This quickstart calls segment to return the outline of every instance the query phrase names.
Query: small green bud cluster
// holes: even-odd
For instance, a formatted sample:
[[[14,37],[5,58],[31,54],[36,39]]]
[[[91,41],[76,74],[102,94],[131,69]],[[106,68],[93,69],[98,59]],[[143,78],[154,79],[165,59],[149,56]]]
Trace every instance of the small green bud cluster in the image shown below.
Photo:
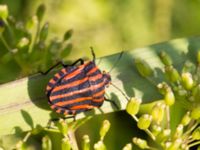
[[[200,68],[200,50],[197,54],[197,63],[196,65],[190,62],[186,62],[185,65],[180,73],[173,65],[172,59],[166,52],[162,51],[159,55],[161,61],[164,65],[164,69],[163,71],[168,82],[162,82],[157,85],[158,92],[163,95],[163,99],[159,101],[152,104],[153,105],[151,111],[145,114],[138,114],[141,104],[141,100],[136,98],[131,98],[127,104],[126,111],[134,118],[137,123],[138,128],[145,131],[151,138],[154,141],[163,149],[168,150],[178,150],[176,149],[184,150],[188,150],[192,147],[200,144],[200,128],[196,126],[198,126],[200,118]],[[173,117],[173,114],[170,115],[171,106],[175,107],[179,103],[178,107],[180,107],[180,103],[184,105],[181,106],[186,108],[185,114],[183,115],[181,120],[177,126],[175,130],[170,128],[171,122],[171,117]],[[147,78],[151,75],[153,75],[153,72],[147,63],[140,59],[137,59],[135,62],[137,69],[141,76]],[[141,149],[155,149],[157,148],[150,147],[145,139],[134,137],[132,142],[136,145]]]
[[[69,30],[64,34],[62,39],[59,40],[58,38],[49,39],[49,23],[45,22],[43,25],[43,20],[45,13],[46,9],[45,5],[41,4],[37,9],[34,15],[27,20],[26,22],[18,21],[12,16],[11,17],[7,5],[0,5],[0,40],[2,47],[2,54],[0,62],[9,66],[10,62],[15,63],[15,66],[18,66],[18,74],[23,76],[47,70],[50,66],[54,65],[59,60],[65,59],[69,54],[72,49],[72,45],[70,39],[73,33],[73,30]],[[5,69],[11,67],[4,67]]]
[[[106,145],[104,143],[104,139],[110,128],[110,122],[108,120],[104,120],[100,128],[99,133],[100,137],[99,141],[96,142],[93,147],[94,150],[106,150]],[[83,137],[82,146],[82,150],[90,150],[91,148],[90,140],[88,135],[84,135]]]

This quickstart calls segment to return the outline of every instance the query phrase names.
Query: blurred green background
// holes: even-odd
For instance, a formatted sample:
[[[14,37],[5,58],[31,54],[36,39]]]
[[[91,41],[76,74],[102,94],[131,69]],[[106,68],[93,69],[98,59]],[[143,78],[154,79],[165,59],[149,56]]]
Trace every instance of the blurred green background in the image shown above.
[[[129,50],[138,47],[143,47],[152,44],[176,38],[200,35],[200,0],[154,0],[150,1],[144,0],[114,0],[116,1],[98,0],[36,0],[32,1],[28,0],[0,0],[0,4],[8,4],[9,12],[19,20],[25,21],[34,14],[39,4],[44,3],[46,6],[46,11],[44,19],[44,22],[48,21],[50,25],[49,38],[55,37],[62,37],[64,32],[69,29],[73,29],[73,34],[71,39],[70,39],[73,44],[73,48],[69,55],[66,59],[71,60],[75,60],[81,57],[91,57],[89,47],[92,46],[95,50],[97,57],[105,56],[125,50]],[[133,122],[131,123],[132,124],[125,122],[131,118],[127,115],[120,112],[113,115],[106,115],[102,117],[93,118],[91,121],[89,131],[87,124],[82,127],[77,134],[81,136],[86,133],[94,137],[91,142],[95,142],[98,138],[98,132],[94,132],[100,125],[103,119],[110,119],[113,127],[111,127],[111,132],[106,143],[108,145],[114,149],[120,148],[128,142],[130,143],[133,136],[131,132],[127,132],[127,130],[134,130],[135,126]],[[0,83],[6,82],[20,77],[16,68],[16,66],[11,63],[11,64],[0,65]],[[119,134],[118,130],[121,133],[128,133],[126,134]],[[113,140],[117,142],[112,144],[111,144]],[[1,46],[0,51],[3,51]]]
[[[0,0],[0,4],[7,4],[9,9],[10,14],[20,20],[25,21],[33,15],[39,4],[44,3],[46,6],[46,12],[43,20],[44,22],[48,21],[50,25],[49,38],[55,37],[62,37],[65,30],[72,29],[74,32],[71,41],[73,44],[73,49],[67,59],[70,60],[74,60],[81,57],[90,56],[89,46],[93,46],[96,54],[99,57],[111,54],[125,50],[129,50],[138,47],[143,47],[155,43],[165,41],[170,39],[190,36],[199,35],[200,31],[200,0],[166,0],[168,1],[158,0],[149,1],[143,0],[138,1],[136,0],[117,0],[113,1],[99,0],[84,0],[86,1],[79,0],[73,1],[75,0],[36,0],[32,1],[28,0]],[[2,70],[13,66],[4,66],[0,71],[1,83],[4,82],[3,78],[10,72],[2,74],[2,72],[7,72],[7,70]],[[12,78],[5,77],[5,82],[6,81],[13,80],[15,76],[13,74]]]
[[[200,34],[200,0],[166,0],[168,1],[158,0],[147,1],[145,0],[117,0],[113,1],[99,0],[84,0],[86,1],[79,0],[73,1],[75,0],[36,0],[32,1],[28,0],[1,0],[1,3],[5,3],[8,4],[10,13],[23,21],[32,15],[40,3],[45,3],[47,8],[47,12],[44,20],[50,23],[51,36],[61,36],[66,29],[74,29],[74,34],[72,38],[74,46],[74,50],[79,52],[72,52],[70,56],[73,56],[73,59],[78,58],[84,55],[86,51],[88,51],[90,46],[93,46],[97,52],[98,56],[106,55],[121,51],[122,50],[132,49],[136,47],[144,47],[142,46],[175,38],[192,36]]]

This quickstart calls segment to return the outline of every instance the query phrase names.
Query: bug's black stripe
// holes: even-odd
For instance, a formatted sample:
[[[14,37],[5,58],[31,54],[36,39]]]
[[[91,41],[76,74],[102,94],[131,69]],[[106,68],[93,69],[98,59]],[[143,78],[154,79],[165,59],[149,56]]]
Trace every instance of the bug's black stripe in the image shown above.
[[[92,96],[93,94],[96,94],[98,91],[99,88],[100,88],[100,91],[99,92],[101,91],[101,87],[104,87],[104,85],[101,86],[101,87],[97,88],[97,90],[96,91],[90,91],[89,89],[88,91],[82,93],[78,93],[71,96],[66,96],[66,97],[58,98],[53,100],[52,102],[54,104],[58,102],[69,101],[69,100],[76,99],[76,98],[81,98],[81,97],[89,97],[89,96]],[[66,90],[64,91],[64,90],[61,90],[61,91],[56,91],[56,92],[54,92],[51,94],[51,96],[55,96],[54,94],[57,93],[57,95],[67,94],[71,92],[71,93],[78,90],[81,89],[83,90],[83,88],[80,88],[80,86],[71,87],[69,90]],[[97,81],[95,81],[95,83],[97,85],[103,82],[103,81],[101,81],[101,79],[97,80]],[[70,91],[70,90],[73,90],[73,91]]]
[[[95,94],[105,89],[105,86],[104,85],[92,91],[92,94]]]
[[[69,83],[73,82],[77,80],[80,80],[86,77],[86,72],[83,71],[83,69],[80,73],[73,77],[67,80],[63,80],[61,84],[62,85],[67,84],[71,84]],[[101,73],[99,70],[96,70],[95,72],[88,76],[90,77],[95,76]]]
[[[100,99],[105,96],[104,95],[103,93],[102,95],[94,97],[92,98],[96,99]]]
[[[56,85],[57,85],[57,83],[62,77],[63,75],[64,77],[64,74],[61,70],[57,73],[56,73],[52,79],[55,83],[49,82],[48,85],[49,86],[52,88]],[[59,74],[60,77],[58,78],[57,79],[56,74]],[[50,79],[50,81],[51,81],[51,80]]]
[[[54,106],[53,110],[58,111],[59,109],[60,112],[58,113],[63,114],[67,112],[68,114],[72,114],[72,111],[69,109],[64,108],[59,106],[54,105]]]
[[[67,109],[71,109],[71,107],[80,105],[91,104],[92,103],[91,99],[85,99],[85,100],[80,102],[76,102],[71,104],[62,105],[62,107]]]
[[[74,95],[61,98],[54,99],[54,100],[50,102],[53,104],[55,104],[59,102],[62,102],[71,100],[84,97],[88,97],[93,96],[90,94],[92,94],[90,90],[83,93],[75,94]]]
[[[76,110],[75,114],[76,114],[87,111],[89,109],[78,109],[80,110]]]
[[[59,95],[65,93],[65,94],[76,91],[80,89],[82,89],[90,87],[92,85],[97,85],[103,82],[103,80],[101,79],[99,79],[95,81],[91,81],[89,84],[89,81],[86,80],[86,81],[76,86],[73,86],[68,88],[64,88],[58,91],[53,92],[52,91],[51,96]]]
[[[101,72],[98,68],[97,70],[89,75],[87,76],[91,77],[95,76],[102,73]]]
[[[86,81],[76,86],[71,87],[67,88],[64,88],[54,92],[54,90],[51,94],[51,96],[59,95],[63,93],[69,93],[80,89],[87,88],[90,86],[88,81],[86,79]]]
[[[90,90],[88,90],[82,93],[78,93],[71,96],[68,96],[60,98],[55,99],[51,101],[52,104],[59,103],[57,102],[62,102],[71,100],[84,97],[91,97],[95,94],[103,90],[100,86],[100,91],[96,91],[94,92],[93,90],[93,92]],[[103,93],[102,95],[95,97],[92,98],[98,99],[103,97],[104,95]],[[66,94],[66,92],[64,93],[59,93],[61,94],[59,95]]]
[[[72,73],[78,69],[78,67],[76,66],[71,66],[66,68],[65,69],[66,73],[63,72],[63,69],[61,69],[58,73],[60,77],[58,78],[54,75],[52,79],[53,80],[55,81],[53,82],[58,82],[58,81],[63,79],[63,77],[68,75]],[[68,80],[68,83],[71,82],[75,81],[77,79],[84,78],[85,74],[85,72],[86,72],[92,69],[95,65],[93,62],[91,62],[85,66],[82,70],[81,69],[79,74],[78,74],[73,78]],[[50,86],[54,85],[56,83],[51,83]]]
[[[80,72],[80,73],[73,77],[67,80],[63,80],[61,84],[63,85],[66,84],[70,84],[72,82],[77,81],[75,80],[80,80],[84,78],[85,78],[85,73],[84,72]]]
[[[96,66],[94,62],[90,61],[92,62],[89,62],[87,66],[84,67],[84,71],[87,73],[88,72]]]
[[[53,87],[54,85],[54,84],[50,82],[49,81],[48,86]]]
[[[62,85],[69,84],[75,81],[84,79],[86,76],[85,77],[85,72],[82,72],[78,74],[72,78],[71,78],[67,80],[61,80],[63,81],[59,84]],[[97,75],[101,73],[97,71],[95,73],[88,77],[92,77]]]
[[[64,74],[63,70],[64,68],[65,70],[66,73],[67,71],[64,67],[63,69],[61,69],[58,73],[59,73],[60,76],[63,76]]]

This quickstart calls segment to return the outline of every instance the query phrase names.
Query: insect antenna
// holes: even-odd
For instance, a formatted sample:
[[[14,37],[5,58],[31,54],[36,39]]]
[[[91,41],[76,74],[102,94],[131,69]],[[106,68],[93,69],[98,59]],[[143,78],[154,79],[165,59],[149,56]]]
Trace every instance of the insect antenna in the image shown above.
[[[122,56],[124,52],[123,50],[119,55],[119,56],[116,60],[114,64],[111,69],[110,69],[108,73],[110,74],[111,72],[115,67],[118,63]],[[110,84],[114,87],[125,97],[128,102],[129,100],[129,99],[125,93],[117,86],[111,82]]]
[[[122,56],[124,52],[123,50],[119,55],[119,56],[116,60],[112,67],[108,72],[109,73],[115,68]]]
[[[93,62],[95,63],[96,57],[96,55],[95,55],[93,47],[90,47],[93,58]]]
[[[117,89],[126,99],[128,101],[131,99],[129,98],[128,98],[126,94],[117,86],[111,82],[110,85],[111,85]]]

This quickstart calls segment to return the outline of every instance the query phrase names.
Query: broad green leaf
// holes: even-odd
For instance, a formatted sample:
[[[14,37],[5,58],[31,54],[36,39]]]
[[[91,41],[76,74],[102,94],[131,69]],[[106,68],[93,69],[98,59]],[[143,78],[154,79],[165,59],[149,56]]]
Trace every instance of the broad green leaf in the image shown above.
[[[105,101],[101,108],[93,110],[77,115],[76,119],[84,118],[85,116],[89,116],[117,111],[121,110],[125,110],[127,101],[122,92],[126,94],[129,97],[137,97],[142,99],[144,103],[152,102],[163,98],[157,90],[156,85],[165,79],[162,71],[163,65],[158,55],[163,50],[171,57],[175,67],[179,72],[187,59],[195,63],[196,56],[196,52],[200,47],[200,38],[196,37],[197,38],[183,39],[179,39],[149,46],[144,48],[140,48],[124,52],[118,63],[110,73],[112,79],[112,83],[118,87],[119,89],[111,85],[106,89],[106,97],[116,102],[120,110],[117,110],[115,106],[110,103]],[[0,135],[13,134],[16,127],[21,127],[23,131],[29,130],[32,123],[46,126],[47,123],[52,116],[58,117],[50,108],[45,93],[45,89],[49,79],[53,76],[53,72],[45,76],[38,74],[1,85],[0,86],[0,125]],[[154,75],[149,79],[143,78],[137,71],[134,62],[135,59],[144,59],[154,71]],[[98,67],[102,70],[108,71],[112,68],[115,61],[119,58],[119,54],[115,54],[113,55],[102,58],[100,64],[98,64],[99,60],[96,60]],[[176,116],[180,117],[180,109],[174,108],[172,112]],[[180,121],[177,118],[172,121],[175,124]],[[21,110],[26,112],[30,115],[22,115]],[[25,120],[24,116],[28,116],[29,120]]]

